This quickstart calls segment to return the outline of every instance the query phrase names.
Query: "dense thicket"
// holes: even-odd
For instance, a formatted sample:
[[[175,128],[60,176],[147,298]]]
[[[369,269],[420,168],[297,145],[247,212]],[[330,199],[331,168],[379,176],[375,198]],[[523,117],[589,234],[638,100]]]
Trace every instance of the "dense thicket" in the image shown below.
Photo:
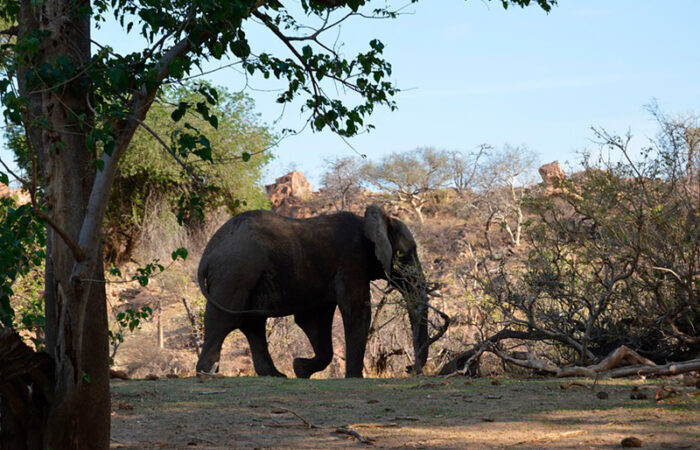
[[[222,207],[232,214],[248,209],[265,207],[267,203],[261,184],[262,170],[272,157],[273,136],[265,126],[259,123],[252,100],[244,94],[232,94],[218,86],[219,97],[211,112],[217,119],[216,127],[198,115],[189,113],[181,120],[191,127],[200,130],[208,140],[211,150],[206,159],[191,153],[174,156],[167,150],[177,148],[176,142],[183,137],[181,124],[173,122],[171,117],[183,102],[192,105],[207,102],[205,98],[193,85],[176,88],[166,88],[152,107],[144,126],[137,131],[120,165],[110,197],[105,222],[106,259],[111,263],[120,264],[130,259],[145,228],[155,222],[174,222],[176,218],[192,232],[196,232],[201,226],[202,213]],[[178,160],[187,165],[188,169],[184,170]]]
[[[633,156],[629,147],[631,136],[614,136],[602,130],[593,130],[602,150],[597,156],[587,155],[579,171],[548,186],[528,188],[524,200],[526,246],[519,250],[502,251],[503,246],[510,247],[512,243],[500,238],[504,230],[485,230],[485,250],[476,249],[466,276],[473,284],[465,283],[466,291],[488,318],[482,322],[482,340],[492,336],[518,336],[521,340],[545,342],[544,355],[557,364],[588,364],[600,360],[622,344],[659,363],[696,358],[700,350],[700,151],[700,124],[695,116],[670,118],[653,109],[660,126],[658,135],[639,155]]]

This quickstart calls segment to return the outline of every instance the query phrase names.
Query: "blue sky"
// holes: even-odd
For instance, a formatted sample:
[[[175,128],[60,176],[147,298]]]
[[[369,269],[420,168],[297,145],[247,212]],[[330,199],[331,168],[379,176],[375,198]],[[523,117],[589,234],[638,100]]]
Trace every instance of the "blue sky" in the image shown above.
[[[366,49],[371,38],[378,38],[386,45],[385,56],[393,65],[392,79],[403,91],[397,97],[398,111],[378,110],[370,121],[377,127],[374,131],[348,140],[355,150],[375,160],[390,152],[408,150],[421,146],[470,151],[483,143],[525,145],[539,154],[542,162],[554,160],[576,162],[578,150],[593,148],[589,126],[598,126],[624,134],[629,128],[636,137],[635,145],[642,145],[655,133],[655,125],[643,107],[654,99],[667,114],[700,111],[700,61],[698,57],[700,2],[695,0],[656,1],[646,0],[563,0],[549,15],[536,7],[503,9],[498,2],[487,3],[477,0],[424,0],[404,10],[408,13],[394,20],[354,20],[344,24],[339,34],[347,55]],[[278,157],[271,165],[265,180],[271,180],[293,167],[305,172],[316,189],[327,157],[356,155],[354,150],[332,133],[312,133],[309,129],[281,141],[274,151]],[[248,93],[255,99],[261,120],[278,128],[301,128],[306,118],[295,105],[283,111],[273,100],[280,85],[256,78],[250,80]],[[274,36],[257,24],[246,26],[254,52],[275,51],[286,56]],[[126,38],[111,25],[96,33],[95,40],[125,51],[138,45],[133,34]],[[236,92],[246,87],[244,78],[235,67],[213,73],[207,78]],[[8,162],[8,153],[1,151],[3,159]]]
[[[564,1],[548,15],[536,8],[502,10],[498,3],[486,4],[480,1],[428,0],[410,8],[413,13],[391,21],[362,21],[341,30],[347,43],[365,44],[371,37],[379,37],[386,45],[386,56],[393,63],[395,83],[406,91],[398,95],[398,112],[379,111],[372,119],[378,129],[349,141],[357,151],[372,158],[425,145],[469,151],[482,143],[526,145],[539,154],[543,163],[555,159],[574,162],[578,151],[593,147],[589,127],[593,125],[622,133],[630,128],[641,146],[656,128],[643,106],[656,98],[661,108],[670,113],[696,110],[700,104],[700,60],[697,56],[700,33],[696,20],[700,15],[700,1]],[[313,184],[323,170],[323,159],[335,155],[353,155],[353,151],[332,133],[307,133],[284,140],[277,150],[278,158],[269,174],[276,177],[292,164],[307,173]],[[275,117],[276,106],[259,93],[252,93],[265,117]],[[287,110],[285,122],[291,124],[301,119],[295,111]]]

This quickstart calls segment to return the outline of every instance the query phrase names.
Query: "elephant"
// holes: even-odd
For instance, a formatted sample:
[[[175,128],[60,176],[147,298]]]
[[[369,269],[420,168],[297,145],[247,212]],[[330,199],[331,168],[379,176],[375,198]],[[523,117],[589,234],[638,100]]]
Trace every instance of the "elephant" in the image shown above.
[[[202,255],[197,275],[201,290],[207,301],[204,318],[204,341],[196,368],[197,373],[217,373],[222,343],[230,332],[240,328],[249,343],[255,371],[258,375],[285,377],[275,366],[269,353],[265,330],[266,318],[294,315],[295,322],[306,334],[313,348],[314,358],[294,358],[293,369],[297,378],[307,378],[330,365],[333,354],[331,334],[333,317],[337,305],[343,320],[346,350],[346,377],[362,377],[364,356],[371,319],[370,294],[370,280],[388,279],[408,300],[416,369],[422,368],[428,357],[427,305],[428,294],[414,239],[407,226],[398,219],[389,217],[379,206],[367,206],[363,217],[348,211],[302,219],[290,219],[265,210],[247,211],[232,217],[213,235]],[[399,267],[412,269],[401,271],[408,276],[395,277]]]

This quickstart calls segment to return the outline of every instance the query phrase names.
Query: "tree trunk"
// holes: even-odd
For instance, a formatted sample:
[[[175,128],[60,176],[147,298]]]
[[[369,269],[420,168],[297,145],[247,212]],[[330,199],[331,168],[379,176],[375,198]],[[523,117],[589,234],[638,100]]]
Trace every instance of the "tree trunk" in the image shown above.
[[[523,216],[522,209],[519,205],[516,209],[517,209],[517,221],[515,237],[515,246],[518,247],[520,246],[523,222]]]
[[[421,202],[414,197],[411,197],[410,202],[410,204],[414,210],[421,224],[424,224],[424,217],[422,213],[422,206],[423,208],[422,202]]]
[[[158,335],[157,340],[158,348],[163,350],[164,346],[164,333],[162,319],[162,302],[159,298],[158,302],[157,329]]]
[[[66,56],[76,71],[90,61],[90,17],[85,11],[90,2],[61,0],[49,2],[22,1],[19,23],[19,38],[24,39],[36,32],[40,33],[37,53],[30,62],[19,61],[18,82],[21,95],[29,100],[28,112],[23,117],[31,150],[37,155],[45,191],[45,212],[51,223],[48,229],[45,286],[46,350],[55,363],[55,383],[40,446],[46,448],[108,448],[110,428],[107,322],[101,244],[82,249],[77,247],[95,174],[94,157],[86,146],[86,134],[92,121],[87,96],[90,80],[77,75],[54,88],[26,75],[44,64],[55,65],[57,55]],[[43,118],[48,126],[41,126],[36,118]]]

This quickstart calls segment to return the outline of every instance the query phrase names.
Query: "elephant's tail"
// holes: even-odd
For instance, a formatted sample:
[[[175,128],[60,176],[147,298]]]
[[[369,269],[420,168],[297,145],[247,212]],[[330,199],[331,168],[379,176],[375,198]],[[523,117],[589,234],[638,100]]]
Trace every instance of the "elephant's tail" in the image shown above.
[[[209,289],[209,285],[207,277],[208,269],[208,265],[203,259],[198,268],[197,276],[198,278],[198,283],[201,291],[205,298],[210,301]]]

